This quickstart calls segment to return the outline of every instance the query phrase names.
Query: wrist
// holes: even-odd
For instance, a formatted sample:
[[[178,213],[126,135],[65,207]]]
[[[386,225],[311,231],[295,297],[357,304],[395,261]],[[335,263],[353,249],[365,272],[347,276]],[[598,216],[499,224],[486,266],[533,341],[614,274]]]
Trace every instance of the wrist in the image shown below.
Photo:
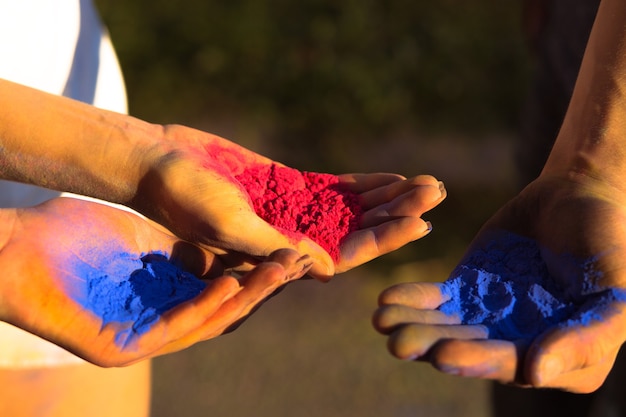
[[[151,124],[126,115],[99,109],[93,106],[63,97],[53,95],[4,80],[0,80],[0,133],[0,178],[27,183],[61,191],[71,192],[123,204],[132,199],[146,168],[146,162],[159,136],[160,126]]]
[[[582,72],[559,134],[542,172],[542,176],[555,176],[577,181],[601,183],[609,187],[626,193],[626,122],[623,117],[626,111],[626,97],[622,97],[620,90],[615,82],[616,73],[607,74],[602,68],[595,71]],[[603,83],[594,82],[598,80],[608,80]]]
[[[82,160],[78,163],[88,175],[93,176],[93,181],[87,182],[87,187],[93,184],[93,188],[77,192],[110,202],[128,205],[136,199],[142,182],[146,178],[160,156],[161,126],[148,123],[130,116],[120,114],[104,112],[100,116],[95,124],[84,136],[93,135],[92,147],[97,151],[91,152],[86,148],[77,155]]]

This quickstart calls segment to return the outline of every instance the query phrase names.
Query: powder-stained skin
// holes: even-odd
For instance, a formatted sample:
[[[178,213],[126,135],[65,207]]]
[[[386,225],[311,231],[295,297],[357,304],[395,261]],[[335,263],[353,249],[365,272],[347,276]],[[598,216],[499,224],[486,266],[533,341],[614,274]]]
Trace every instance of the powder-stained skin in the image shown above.
[[[258,215],[288,236],[296,240],[306,235],[327,251],[336,262],[339,258],[341,241],[350,233],[357,229],[361,212],[358,196],[342,186],[336,175],[304,172],[274,164],[257,164],[246,161],[244,155],[219,146],[208,146],[201,156],[206,167],[229,179],[247,192],[251,204]],[[101,319],[103,326],[115,323],[117,328],[116,343],[122,346],[132,342],[135,336],[141,335],[150,330],[166,311],[199,295],[206,287],[206,283],[181,269],[169,260],[166,254],[154,253],[137,255],[110,248],[110,256],[94,264],[88,264],[79,259],[70,267],[85,284],[72,289],[74,299]]]
[[[244,152],[235,148],[222,146],[218,143],[212,143],[204,146],[198,154],[204,167],[223,176],[233,178],[246,192],[257,215],[295,241],[305,235],[325,249],[336,263],[340,260],[340,245],[347,235],[358,229],[362,210],[358,195],[339,182],[339,176],[323,173],[305,172],[273,163],[259,163]]]
[[[116,336],[116,344],[123,346],[132,340],[134,335],[144,334],[158,321],[163,313],[179,304],[189,300],[200,294],[206,288],[206,283],[193,275],[184,271],[169,261],[164,254],[154,253],[138,256],[124,252],[114,252],[99,269],[86,264],[80,265],[80,272],[86,282],[86,291],[82,297],[77,297],[77,301],[101,318],[103,326],[113,322],[122,324]]]
[[[571,268],[584,271],[584,275],[573,281],[578,285],[563,286],[551,276],[543,259],[546,253],[541,251],[535,241],[512,233],[504,232],[498,234],[485,246],[470,253],[442,285],[442,293],[451,298],[438,308],[447,314],[459,316],[463,324],[481,324],[487,327],[490,339],[514,340],[531,340],[552,326],[586,325],[595,320],[601,320],[600,310],[615,300],[625,298],[617,289],[602,289],[597,286],[598,273],[594,272],[594,259],[580,261],[568,256],[559,257],[559,262],[563,265],[574,262],[583,268]]]
[[[241,174],[235,176],[248,193],[256,213],[262,218],[289,236],[297,238],[299,234],[304,234],[317,243],[328,252],[335,262],[339,260],[341,243],[348,234],[358,229],[361,207],[356,194],[351,192],[341,185],[337,176],[330,174],[303,172],[287,167],[272,164],[270,165],[255,165],[246,167]]]

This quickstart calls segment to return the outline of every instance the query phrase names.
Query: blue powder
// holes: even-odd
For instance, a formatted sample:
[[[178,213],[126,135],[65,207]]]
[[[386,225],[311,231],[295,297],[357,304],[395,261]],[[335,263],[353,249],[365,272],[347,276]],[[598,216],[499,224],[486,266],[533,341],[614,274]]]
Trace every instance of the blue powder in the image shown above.
[[[501,231],[493,234],[480,249],[471,251],[442,285],[442,293],[450,299],[439,307],[441,311],[450,315],[458,315],[463,324],[481,324],[487,327],[489,338],[507,340],[531,340],[552,326],[571,326],[581,324],[585,325],[600,319],[612,302],[626,300],[625,290],[613,289],[600,289],[597,283],[601,275],[594,270],[595,258],[580,262],[571,257],[559,257],[558,262],[563,269],[579,275],[572,278],[567,287],[551,277],[542,256],[552,256],[538,246],[534,240],[510,233]]]
[[[109,258],[101,260],[102,264],[98,266],[88,265],[79,261],[74,267],[77,275],[84,280],[84,287],[73,291],[75,300],[100,318],[103,326],[112,323],[122,324],[116,336],[116,344],[125,345],[133,336],[144,334],[157,322],[163,313],[176,306],[195,297],[205,289],[207,283],[184,271],[169,261],[164,254],[155,253],[139,256],[123,252],[113,252]]]

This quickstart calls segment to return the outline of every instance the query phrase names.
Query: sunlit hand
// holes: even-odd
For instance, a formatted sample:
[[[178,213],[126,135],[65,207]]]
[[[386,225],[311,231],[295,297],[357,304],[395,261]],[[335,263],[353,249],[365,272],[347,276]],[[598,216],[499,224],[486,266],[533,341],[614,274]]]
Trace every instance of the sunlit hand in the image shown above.
[[[120,366],[185,348],[200,341],[215,337],[234,328],[282,285],[305,274],[312,261],[288,249],[277,251],[240,279],[222,274],[229,267],[211,253],[178,239],[163,228],[132,213],[95,203],[67,198],[59,198],[32,209],[0,211],[1,237],[0,263],[3,273],[0,289],[0,318],[56,344],[95,364],[102,366]]]
[[[252,165],[280,164],[222,138],[200,131],[176,125],[165,127],[163,146],[138,191],[137,198],[129,205],[167,227],[180,237],[208,248],[242,271],[248,270],[271,252],[279,248],[292,248],[313,258],[315,262],[310,274],[321,279],[328,279],[336,273],[345,271],[397,248],[428,233],[430,226],[419,217],[445,199],[445,191],[440,183],[429,175],[409,179],[393,174],[344,175],[339,178],[358,195],[364,212],[359,230],[347,239],[340,249],[341,255],[337,265],[328,253],[317,244],[303,235],[297,239],[282,233],[257,216],[251,205],[249,196],[235,177]]]
[[[347,236],[340,246],[340,258],[336,268],[337,272],[343,272],[397,249],[412,241],[422,238],[431,231],[430,223],[422,219],[422,215],[442,202],[447,195],[443,184],[431,176],[424,175],[406,179],[400,175],[379,173],[380,174],[348,174],[339,176],[342,183],[347,185],[349,189],[359,195],[359,202],[363,210],[358,230]]]
[[[487,378],[524,386],[557,388],[580,393],[592,392],[602,384],[612,367],[619,349],[626,338],[626,265],[624,255],[626,248],[626,197],[620,192],[589,178],[563,179],[540,178],[528,187],[487,222],[468,250],[465,258],[482,249],[502,232],[510,232],[536,240],[551,277],[569,297],[587,302],[571,315],[572,321],[564,321],[530,340],[507,340],[489,339],[486,326],[461,324],[458,317],[448,316],[436,309],[448,299],[441,293],[441,284],[427,283],[400,284],[383,292],[380,297],[380,307],[374,316],[374,325],[381,332],[389,335],[388,346],[392,354],[402,359],[427,361],[443,372],[469,377]],[[591,271],[598,281],[584,283]],[[572,258],[581,262],[571,263]]]

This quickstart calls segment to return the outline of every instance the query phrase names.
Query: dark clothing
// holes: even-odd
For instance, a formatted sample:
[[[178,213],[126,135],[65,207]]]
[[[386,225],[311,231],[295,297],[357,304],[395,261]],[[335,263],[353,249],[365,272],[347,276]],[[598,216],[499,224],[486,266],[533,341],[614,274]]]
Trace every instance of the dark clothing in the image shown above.
[[[570,100],[591,28],[599,5],[599,0],[525,0],[524,26],[532,56],[532,84],[521,117],[520,137],[516,148],[518,167],[521,185],[525,185],[538,176],[545,162],[559,130]]]
[[[600,0],[526,0],[524,21],[533,60],[533,83],[521,119],[522,125],[516,149],[520,186],[525,186],[539,175],[558,133],[572,94],[588,38],[599,4]],[[621,354],[603,386],[594,393],[582,395],[553,390],[522,389],[494,383],[492,391],[493,416],[498,417],[610,417],[626,416],[626,397],[622,392],[626,384],[626,358]]]

